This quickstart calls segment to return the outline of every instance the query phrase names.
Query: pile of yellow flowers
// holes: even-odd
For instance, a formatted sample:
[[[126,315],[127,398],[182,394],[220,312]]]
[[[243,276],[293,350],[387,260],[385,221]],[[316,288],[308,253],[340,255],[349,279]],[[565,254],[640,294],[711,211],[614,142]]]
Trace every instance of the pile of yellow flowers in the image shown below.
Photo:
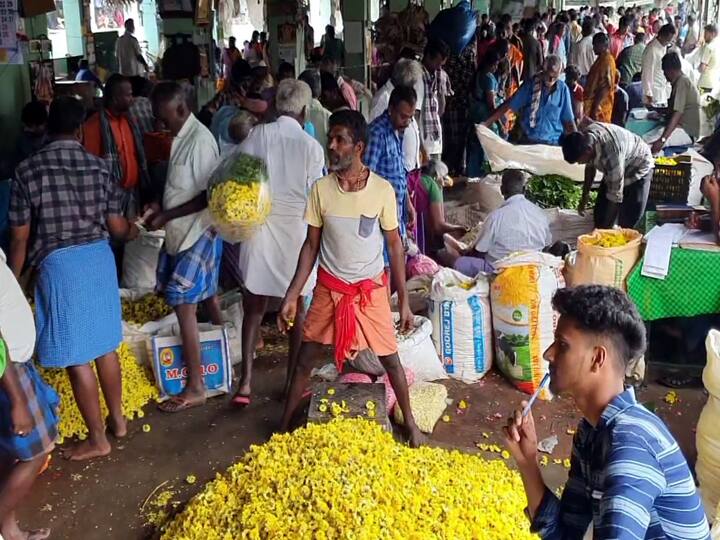
[[[432,538],[492,540],[524,540],[533,538],[523,511],[526,501],[520,477],[501,460],[489,460],[456,451],[425,447],[415,450],[399,444],[376,423],[361,419],[336,419],[326,424],[312,424],[291,434],[276,435],[266,444],[252,447],[242,460],[206,486],[168,526],[162,538],[167,540],[262,539],[341,539],[374,540],[391,538],[420,540]]]
[[[625,235],[622,231],[607,231],[598,232],[588,237],[587,244],[608,248],[625,246],[627,243],[627,239]]]
[[[136,300],[122,299],[122,317],[124,321],[142,326],[148,322],[156,321],[172,313],[172,308],[167,304],[163,298],[153,293],[149,293]]]
[[[259,182],[249,184],[232,181],[227,181],[216,186],[211,189],[208,203],[210,213],[216,225],[222,234],[232,239],[243,240],[249,238],[256,227],[264,223],[271,210],[271,198],[266,184]]]
[[[122,397],[123,411],[127,419],[140,418],[144,416],[142,409],[149,401],[154,400],[158,397],[158,391],[152,381],[151,376],[143,367],[139,366],[136,359],[131,350],[126,344],[122,343],[117,351],[119,357],[122,373]],[[45,381],[57,391],[60,397],[59,415],[60,419],[59,428],[60,444],[64,438],[79,437],[82,441],[86,436],[88,431],[75,401],[67,371],[63,369],[49,369],[41,368],[40,371]],[[108,413],[104,399],[100,398],[100,403],[104,419]]]

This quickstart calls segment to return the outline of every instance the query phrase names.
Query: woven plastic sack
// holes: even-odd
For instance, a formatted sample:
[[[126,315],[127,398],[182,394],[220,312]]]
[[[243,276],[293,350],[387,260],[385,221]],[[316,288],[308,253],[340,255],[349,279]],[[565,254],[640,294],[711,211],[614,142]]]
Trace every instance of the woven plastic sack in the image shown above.
[[[701,413],[696,430],[696,439],[697,455],[696,472],[705,509],[711,523],[718,517],[716,513],[720,500],[720,431],[718,427],[720,423],[720,334],[719,330],[711,329],[706,339],[707,362],[703,372],[703,382],[709,394],[708,400]]]
[[[496,262],[495,266],[498,273],[491,286],[492,315],[495,341],[497,367],[517,388],[526,393],[533,393],[548,370],[548,365],[542,354],[553,342],[557,318],[552,306],[552,298],[557,289],[564,287],[564,280],[561,272],[563,263],[559,257],[537,252],[518,252]],[[550,391],[544,390],[539,396],[544,399],[551,399]]]
[[[469,0],[461,0],[456,6],[451,8],[440,11],[433,20],[430,25],[428,33],[430,37],[443,40],[449,47],[453,53],[459,55],[474,37],[477,26],[477,12],[471,8]]]
[[[578,237],[578,249],[576,254],[571,254],[568,258],[565,274],[569,286],[576,286],[586,284],[596,284],[610,286],[626,290],[626,279],[640,258],[642,234],[632,229],[621,229],[628,243],[623,246],[615,247],[603,247],[593,244],[602,233],[618,231],[597,229],[590,234]]]
[[[493,355],[492,342],[491,314],[489,298],[489,286],[487,278],[482,274],[474,278],[470,278],[454,270],[443,268],[434,276],[431,291],[430,314],[433,342],[448,375],[468,383],[474,383],[483,377],[491,368]]]
[[[129,289],[154,289],[156,284],[156,273],[159,255],[165,236],[165,230],[156,231],[141,231],[139,237],[125,245],[122,266],[122,272],[121,287]]]
[[[208,210],[214,225],[224,239],[232,244],[250,239],[261,225],[265,223],[271,209],[271,196],[266,165],[263,160],[236,150],[223,158],[210,177],[208,191]]]
[[[442,384],[426,382],[418,382],[409,387],[409,396],[411,409],[418,428],[425,433],[432,433],[437,422],[447,406],[447,389]],[[395,421],[399,424],[404,424],[402,412],[399,407],[395,407],[394,414]]]

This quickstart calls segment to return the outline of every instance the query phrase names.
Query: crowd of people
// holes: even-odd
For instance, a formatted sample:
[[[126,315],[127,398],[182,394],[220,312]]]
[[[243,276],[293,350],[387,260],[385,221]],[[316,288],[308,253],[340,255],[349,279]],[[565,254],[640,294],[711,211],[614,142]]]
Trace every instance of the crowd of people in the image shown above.
[[[405,50],[376,92],[341,73],[345,47],[330,26],[299,77],[290,63],[269,67],[266,36],[258,33],[239,50],[233,37],[222,53],[223,81],[216,96],[195,112],[185,88],[176,82],[152,83],[142,76],[147,66],[128,27],[116,50],[122,71],[102,82],[103,100],[91,113],[75,97],[57,97],[47,108],[34,102],[25,107],[10,201],[10,242],[0,262],[0,372],[5,369],[0,390],[0,425],[12,428],[0,435],[0,446],[12,459],[0,496],[0,534],[9,539],[21,537],[13,512],[55,444],[57,394],[42,381],[30,360],[33,355],[41,366],[66,369],[89,436],[63,451],[68,460],[88,460],[111,453],[108,431],[119,438],[128,432],[121,406],[121,375],[116,350],[122,339],[118,277],[126,243],[138,237],[141,229],[166,231],[157,266],[156,290],[177,313],[188,380],[182,392],[158,406],[166,413],[177,413],[206,403],[198,327],[198,306],[213,324],[223,324],[217,294],[221,283],[243,289],[242,359],[239,384],[230,404],[243,408],[252,402],[253,358],[262,341],[261,324],[272,298],[282,299],[277,326],[289,336],[285,410],[279,426],[286,431],[304,396],[320,345],[333,345],[339,369],[366,350],[373,351],[386,371],[402,411],[410,445],[423,443],[410,407],[406,377],[399,359],[389,298],[391,289],[397,292],[400,330],[408,330],[412,320],[405,283],[406,254],[410,248],[471,276],[492,271],[494,262],[514,251],[554,249],[546,215],[524,196],[526,175],[513,169],[502,175],[503,204],[488,215],[478,240],[462,252],[445,246],[443,235],[462,236],[468,229],[444,220],[442,183],[449,173],[482,176],[486,158],[475,125],[482,124],[516,144],[559,145],[567,162],[586,164],[582,211],[597,171],[603,175],[594,216],[597,227],[633,227],[644,214],[655,154],[664,147],[695,143],[700,135],[700,96],[720,84],[716,27],[708,24],[701,34],[691,13],[672,17],[662,10],[584,8],[547,13],[515,23],[507,16],[481,18],[475,38],[457,55],[440,39],[430,39],[420,54]],[[561,317],[549,355],[554,391],[572,394],[586,418],[566,493],[560,502],[544,486],[537,466],[532,416],[513,415],[506,438],[524,477],[534,529],[547,538],[573,535],[592,522],[602,538],[628,528],[636,537],[708,539],[707,525],[685,461],[659,419],[641,407],[622,385],[623,365],[645,349],[644,329],[636,310],[622,293],[599,286],[558,292],[554,304]],[[238,150],[267,163],[272,209],[266,223],[247,242],[224,243],[207,215],[208,180],[220,157]],[[633,105],[661,108],[668,121],[645,141],[623,127]],[[35,274],[35,321],[18,281],[28,270]],[[158,170],[146,136],[165,132],[164,167]],[[648,433],[661,433],[653,444],[633,445],[626,430],[638,424]],[[611,485],[599,506],[593,502],[598,476],[610,471]],[[720,187],[712,178],[703,184],[716,212],[720,212]],[[603,459],[595,460],[585,445],[592,437],[603,437]],[[630,459],[653,477],[645,480],[623,464]],[[101,416],[101,393],[110,415]],[[364,116],[362,99],[372,100]]]

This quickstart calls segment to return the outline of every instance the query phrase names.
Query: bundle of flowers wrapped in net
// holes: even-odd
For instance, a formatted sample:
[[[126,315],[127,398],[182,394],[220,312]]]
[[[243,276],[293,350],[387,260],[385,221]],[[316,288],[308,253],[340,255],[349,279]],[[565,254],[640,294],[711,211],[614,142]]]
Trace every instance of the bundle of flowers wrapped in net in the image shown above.
[[[235,243],[249,239],[258,227],[264,223],[271,210],[271,196],[269,188],[267,169],[264,160],[236,151],[223,159],[210,177],[208,191],[208,202],[209,212],[215,226],[222,236],[230,242]]]
[[[167,527],[162,538],[166,540],[259,539],[389,539],[472,538],[480,540],[523,540],[533,538],[523,511],[526,501],[520,477],[501,460],[489,460],[456,451],[425,447],[417,450],[399,444],[376,423],[361,419],[336,419],[326,424],[312,424],[291,434],[276,435],[266,444],[252,447],[243,459],[207,485]]]

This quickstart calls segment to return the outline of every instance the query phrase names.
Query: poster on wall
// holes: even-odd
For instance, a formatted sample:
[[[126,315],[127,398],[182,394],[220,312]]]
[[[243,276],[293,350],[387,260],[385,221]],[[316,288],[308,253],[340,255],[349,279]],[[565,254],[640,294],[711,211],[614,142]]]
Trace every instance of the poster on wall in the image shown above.
[[[91,30],[93,33],[113,31],[123,33],[125,20],[133,16],[126,11],[130,8],[124,6],[107,4],[104,0],[91,0],[90,5],[90,16]]]
[[[0,0],[0,48],[13,49],[17,47],[17,9],[16,0]]]
[[[279,24],[277,33],[278,37],[278,55],[280,60],[294,65],[297,51],[297,28],[295,24],[290,23]]]

